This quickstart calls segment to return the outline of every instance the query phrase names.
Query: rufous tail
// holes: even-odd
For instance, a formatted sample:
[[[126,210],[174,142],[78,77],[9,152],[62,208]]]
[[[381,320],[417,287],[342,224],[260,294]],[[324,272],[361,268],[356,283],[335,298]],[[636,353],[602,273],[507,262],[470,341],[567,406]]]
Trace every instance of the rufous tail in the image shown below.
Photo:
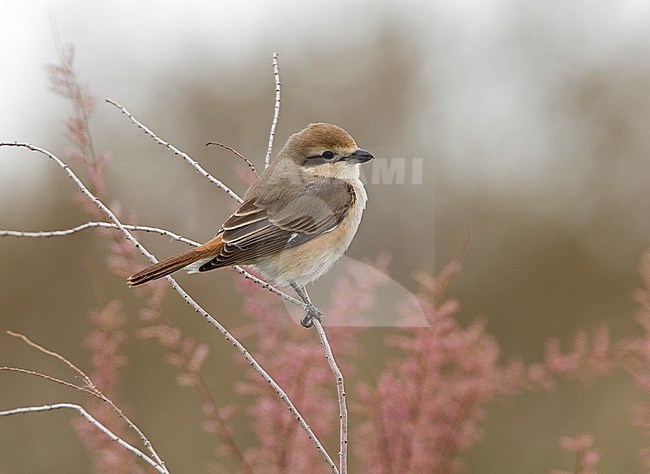
[[[153,280],[159,279],[185,267],[199,260],[215,256],[219,253],[223,244],[220,236],[218,236],[208,242],[198,247],[161,261],[129,277],[126,282],[132,287],[138,286]]]

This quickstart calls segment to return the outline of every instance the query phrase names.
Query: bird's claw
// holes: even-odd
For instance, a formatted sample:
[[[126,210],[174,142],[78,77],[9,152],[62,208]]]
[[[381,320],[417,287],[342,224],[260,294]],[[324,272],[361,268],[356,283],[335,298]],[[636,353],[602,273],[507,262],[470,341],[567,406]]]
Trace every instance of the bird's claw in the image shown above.
[[[322,312],[313,306],[310,306],[307,310],[305,317],[301,321],[301,325],[306,328],[309,328],[313,326],[313,320],[315,319],[322,323]]]

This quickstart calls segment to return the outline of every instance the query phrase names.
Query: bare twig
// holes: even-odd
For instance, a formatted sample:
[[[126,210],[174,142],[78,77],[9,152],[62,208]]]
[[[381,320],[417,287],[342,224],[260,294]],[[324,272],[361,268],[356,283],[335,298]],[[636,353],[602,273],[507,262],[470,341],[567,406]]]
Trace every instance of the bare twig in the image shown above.
[[[281,95],[281,86],[278,59],[279,53],[275,52],[273,55],[273,64],[275,83],[275,101],[274,114],[271,127],[267,152],[265,158],[265,169],[269,166],[271,159],[275,134],[280,112]]]
[[[217,142],[209,142],[205,145],[208,146],[215,145],[223,148],[231,152],[245,162],[255,175],[256,177],[260,177],[253,163],[245,157],[239,152],[233,148],[227,145]]]
[[[30,231],[0,230],[0,237],[16,237],[45,238],[70,235],[90,228],[103,228],[118,229],[117,224],[106,222],[88,222],[69,229],[62,230],[29,232]],[[124,228],[129,230],[160,234],[195,247],[201,245],[197,242],[167,230],[149,226],[123,224]]]
[[[107,102],[121,110],[134,124],[158,143],[164,146],[178,156],[179,156],[194,167],[196,171],[205,177],[211,182],[224,191],[232,198],[242,204],[243,200],[238,195],[222,182],[213,176],[202,167],[199,163],[194,160],[186,153],[180,150],[173,145],[160,138],[152,131],[135,118],[127,109],[118,103],[110,99],[106,99]]]
[[[180,294],[183,299],[210,324],[223,334],[226,340],[234,345],[257,372],[270,384],[301,426],[331,469],[335,473],[339,472],[335,464],[314,433],[284,391],[270,376],[250,354],[246,348],[223,326],[206,311],[186,292],[178,284],[170,275],[165,278],[171,283],[173,289]],[[110,209],[105,205],[93,194],[64,162],[55,155],[44,149],[24,142],[0,142],[0,147],[4,146],[24,148],[44,155],[51,159],[66,172],[85,196],[92,201],[125,236],[132,243],[153,263],[157,262],[154,256],[143,247],[124,226]]]
[[[15,372],[35,376],[56,383],[60,384],[67,387],[82,391],[96,397],[102,399],[94,391],[89,388],[77,385],[58,378],[30,370],[14,367],[0,367],[0,371]]]
[[[37,344],[32,341],[26,336],[22,334],[16,333],[12,331],[7,331],[7,334],[20,339],[27,344],[45,354],[55,358],[61,361],[80,376],[85,382],[87,387],[93,390],[96,390],[96,388],[92,381],[86,374],[67,359],[59,354],[55,352],[49,350]]]
[[[331,370],[335,377],[336,381],[339,407],[340,421],[340,430],[339,469],[341,474],[347,474],[348,431],[348,416],[346,402],[346,397],[344,385],[344,378],[334,358],[330,345],[323,327],[320,321],[314,317],[313,324],[317,332],[327,360]]]
[[[9,410],[0,411],[0,416],[6,416],[29,413],[48,411],[60,409],[72,409],[77,411],[93,425],[111,439],[153,467],[158,472],[162,474],[169,474],[165,467],[154,460],[116,435],[103,425],[91,415],[80,405],[68,403],[58,403],[58,404],[17,408]]]

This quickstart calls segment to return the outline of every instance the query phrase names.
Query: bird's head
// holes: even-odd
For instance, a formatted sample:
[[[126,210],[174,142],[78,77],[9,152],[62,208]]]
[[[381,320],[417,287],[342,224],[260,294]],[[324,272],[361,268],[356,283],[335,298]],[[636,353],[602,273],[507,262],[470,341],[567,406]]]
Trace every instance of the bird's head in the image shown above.
[[[326,123],[312,123],[306,128],[290,137],[283,151],[297,164],[303,168],[305,172],[317,176],[344,178],[351,177],[358,177],[358,165],[373,159],[373,155],[367,151],[360,149],[353,138],[344,130],[338,126]]]

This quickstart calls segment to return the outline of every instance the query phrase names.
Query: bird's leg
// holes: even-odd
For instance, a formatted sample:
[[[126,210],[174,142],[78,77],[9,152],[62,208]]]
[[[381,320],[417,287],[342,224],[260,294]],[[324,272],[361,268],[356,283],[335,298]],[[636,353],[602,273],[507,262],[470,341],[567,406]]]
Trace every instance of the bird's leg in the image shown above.
[[[292,288],[294,289],[304,303],[308,306],[306,315],[301,321],[301,325],[306,328],[312,327],[313,323],[312,321],[314,318],[321,322],[322,322],[322,312],[318,309],[312,303],[305,287],[304,286],[300,286],[294,283],[291,283]]]

